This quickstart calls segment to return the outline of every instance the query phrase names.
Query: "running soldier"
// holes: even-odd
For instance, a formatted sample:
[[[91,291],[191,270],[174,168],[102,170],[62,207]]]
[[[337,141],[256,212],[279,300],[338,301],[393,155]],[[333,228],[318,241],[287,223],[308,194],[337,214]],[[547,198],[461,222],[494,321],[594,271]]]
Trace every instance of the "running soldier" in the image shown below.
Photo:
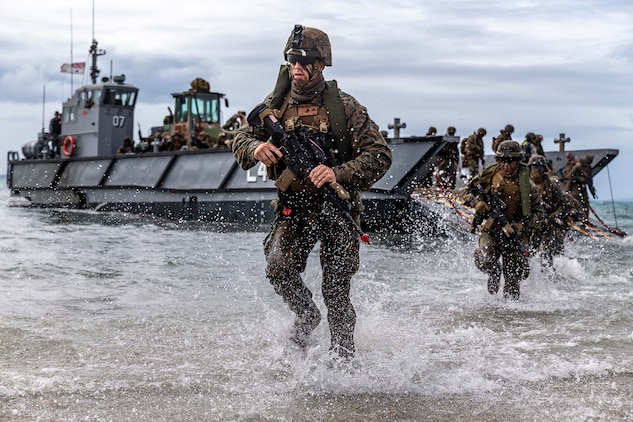
[[[557,183],[553,182],[547,174],[548,165],[544,156],[536,154],[530,157],[528,164],[530,171],[530,177],[534,183],[541,199],[544,213],[544,218],[535,223],[531,241],[533,248],[541,253],[550,267],[553,265],[553,257],[562,254],[564,250],[564,239],[569,227],[567,223],[571,220],[575,210],[573,199],[563,192]]]
[[[488,275],[487,287],[490,294],[496,294],[499,288],[501,275],[505,276],[503,292],[505,298],[518,300],[520,295],[520,282],[529,276],[528,256],[527,247],[532,222],[541,213],[539,196],[535,186],[530,180],[528,167],[521,162],[522,154],[521,146],[516,141],[504,141],[499,146],[495,156],[497,162],[487,167],[468,184],[467,189],[480,198],[475,207],[476,212],[473,227],[474,231],[481,223],[479,243],[475,253],[475,263],[478,269]]]
[[[350,299],[351,278],[359,269],[359,238],[351,228],[352,224],[327,202],[324,195],[324,188],[335,183],[342,185],[351,196],[353,220],[359,222],[361,209],[360,191],[367,190],[386,173],[391,164],[391,152],[378,127],[369,116],[366,109],[355,98],[339,89],[335,81],[325,81],[323,74],[324,67],[332,65],[331,47],[327,34],[318,29],[296,25],[282,53],[288,64],[282,66],[274,91],[264,100],[265,110],[258,106],[251,114],[258,111],[262,121],[278,119],[289,136],[307,133],[311,142],[322,142],[333,165],[319,164],[304,177],[290,177],[290,184],[283,183],[286,167],[282,151],[271,142],[271,133],[263,126],[249,122],[238,130],[232,144],[233,154],[242,169],[248,169],[260,162],[266,165],[269,177],[276,180],[278,188],[278,200],[276,204],[276,218],[264,243],[264,251],[267,263],[266,276],[276,291],[296,315],[290,339],[302,348],[307,347],[309,336],[321,321],[321,314],[301,276],[305,269],[309,254],[319,240],[322,272],[322,290],[331,337],[331,351],[344,360],[352,358],[355,352],[354,333],[356,314]]]

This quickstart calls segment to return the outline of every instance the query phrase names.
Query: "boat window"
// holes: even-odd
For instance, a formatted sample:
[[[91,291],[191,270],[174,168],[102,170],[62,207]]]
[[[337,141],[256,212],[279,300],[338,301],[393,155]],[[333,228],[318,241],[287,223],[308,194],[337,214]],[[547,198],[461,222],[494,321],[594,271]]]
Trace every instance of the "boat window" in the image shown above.
[[[77,117],[77,112],[76,114],[77,106],[69,106],[63,110],[62,117],[63,115],[63,123],[61,124],[75,122]]]
[[[89,108],[96,104],[98,104],[100,99],[101,99],[101,89],[93,89],[91,90],[83,93],[87,95],[86,102],[86,108]]]
[[[100,103],[101,94],[102,90],[100,89],[95,89],[91,91],[91,95],[90,97],[95,105]]]
[[[135,105],[137,91],[133,90],[126,90],[122,89],[106,88],[104,92],[103,99],[103,105],[110,105],[133,108]]]
[[[134,107],[136,99],[136,96],[137,92],[135,91],[128,91],[124,93],[124,106],[129,107]]]

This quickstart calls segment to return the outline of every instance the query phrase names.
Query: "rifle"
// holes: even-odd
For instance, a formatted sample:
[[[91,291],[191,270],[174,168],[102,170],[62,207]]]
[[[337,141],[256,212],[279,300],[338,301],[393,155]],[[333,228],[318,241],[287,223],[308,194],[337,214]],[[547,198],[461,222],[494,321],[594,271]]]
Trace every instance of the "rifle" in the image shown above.
[[[505,213],[507,206],[499,197],[499,193],[493,193],[492,195],[488,195],[481,183],[475,183],[472,187],[474,193],[480,197],[483,201],[487,203],[490,208],[490,217],[497,221],[503,228],[502,230],[505,235],[510,239],[511,245],[517,252],[526,257],[529,257],[529,252],[523,245],[517,232],[513,229],[509,234],[505,227],[510,227],[510,222],[506,216]],[[472,233],[482,223],[484,218],[483,214],[475,213],[473,224]]]
[[[331,167],[335,165],[334,160],[327,154],[323,139],[319,136],[315,137],[310,136],[306,128],[299,126],[292,135],[288,134],[274,116],[273,112],[262,102],[252,110],[247,117],[247,121],[252,127],[263,128],[270,135],[272,144],[276,146],[282,153],[286,168],[274,183],[282,191],[287,190],[294,178],[307,179],[311,171],[321,163]],[[349,192],[337,182],[332,182],[321,187],[324,199],[334,206],[351,225],[362,242],[370,244],[369,237],[350,214],[351,207]]]

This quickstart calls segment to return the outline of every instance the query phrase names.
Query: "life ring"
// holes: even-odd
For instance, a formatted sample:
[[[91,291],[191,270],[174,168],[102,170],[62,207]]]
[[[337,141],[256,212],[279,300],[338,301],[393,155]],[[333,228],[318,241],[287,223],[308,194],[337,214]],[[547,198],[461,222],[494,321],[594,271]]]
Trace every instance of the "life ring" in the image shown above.
[[[73,153],[76,147],[75,139],[71,136],[69,135],[64,139],[63,144],[63,150],[64,154],[68,157],[72,156]]]

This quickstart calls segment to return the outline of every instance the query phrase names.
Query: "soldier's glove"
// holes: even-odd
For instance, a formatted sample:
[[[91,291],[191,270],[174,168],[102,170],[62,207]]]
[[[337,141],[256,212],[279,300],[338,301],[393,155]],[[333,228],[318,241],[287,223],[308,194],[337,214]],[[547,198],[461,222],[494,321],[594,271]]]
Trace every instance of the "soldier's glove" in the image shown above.
[[[480,200],[476,203],[475,207],[475,211],[476,213],[481,215],[485,215],[489,213],[491,209],[489,205],[485,202]]]
[[[502,228],[503,233],[508,237],[510,237],[514,234],[520,235],[521,232],[523,228],[523,224],[520,222],[516,223],[510,223],[506,225]]]
[[[515,232],[511,224],[507,224],[502,228],[502,232],[507,236],[505,237],[511,237]]]

